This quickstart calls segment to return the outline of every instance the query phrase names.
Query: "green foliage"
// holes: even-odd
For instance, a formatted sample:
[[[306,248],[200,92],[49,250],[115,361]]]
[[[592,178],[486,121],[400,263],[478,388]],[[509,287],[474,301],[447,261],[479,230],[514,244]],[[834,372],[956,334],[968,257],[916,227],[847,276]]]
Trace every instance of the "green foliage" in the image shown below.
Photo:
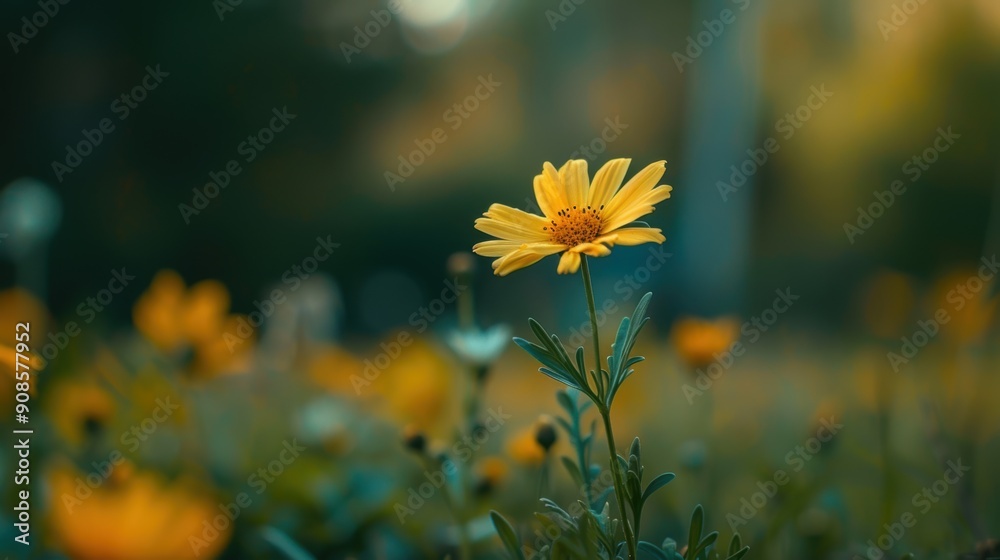
[[[634,558],[640,553],[662,560],[723,560],[714,549],[719,536],[718,531],[703,535],[704,512],[700,504],[693,512],[685,555],[678,552],[675,540],[667,539],[659,546],[644,541],[636,543],[632,536],[639,532],[644,507],[652,495],[675,479],[675,474],[668,472],[656,476],[644,487],[644,471],[639,437],[633,440],[627,458],[613,452],[610,411],[615,396],[625,380],[634,373],[633,367],[645,358],[631,355],[639,333],[648,320],[646,313],[652,295],[648,292],[639,302],[632,315],[621,320],[606,367],[587,370],[583,347],[578,347],[571,358],[559,338],[548,332],[536,320],[528,319],[538,343],[515,337],[514,342],[541,363],[540,372],[571,388],[557,393],[557,400],[567,416],[556,418],[575,450],[576,458],[561,456],[561,462],[575,484],[583,490],[585,501],[576,501],[567,511],[551,500],[541,498],[546,511],[535,515],[547,535],[557,535],[540,550],[531,552],[555,559],[589,560],[600,559]],[[585,433],[583,416],[591,406],[595,407],[605,422],[609,445],[612,450],[611,470],[620,489],[617,497],[621,519],[611,518],[608,498],[613,488],[605,488],[595,496],[592,484],[601,470],[590,461],[596,426],[596,419]],[[491,517],[510,558],[523,560],[525,552],[511,524],[496,512],[491,512]],[[749,550],[735,534],[724,560],[740,560]],[[619,539],[619,527],[624,529],[625,540]]]

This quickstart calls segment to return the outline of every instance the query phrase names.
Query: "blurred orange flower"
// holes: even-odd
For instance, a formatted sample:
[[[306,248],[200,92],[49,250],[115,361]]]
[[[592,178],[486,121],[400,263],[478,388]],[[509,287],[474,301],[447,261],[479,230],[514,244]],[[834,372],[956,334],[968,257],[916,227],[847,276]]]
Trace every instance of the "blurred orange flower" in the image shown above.
[[[216,501],[194,482],[187,480],[167,482],[151,472],[135,473],[128,469],[115,469],[116,474],[95,489],[86,488],[93,494],[78,493],[79,480],[83,475],[72,468],[56,468],[49,476],[52,490],[50,494],[50,520],[55,539],[72,560],[164,560],[211,559],[218,556],[232,537],[232,522],[226,518],[226,524],[213,523],[220,512]]]
[[[948,322],[940,327],[944,339],[959,342],[975,342],[981,339],[995,319],[998,299],[989,297],[992,287],[991,283],[998,281],[996,278],[984,280],[975,268],[955,270],[940,277],[935,283],[930,296],[928,313],[936,314],[939,310],[944,310],[949,318]]]
[[[528,426],[507,441],[507,451],[513,460],[523,465],[532,466],[537,466],[542,464],[546,457],[546,451],[538,442],[536,436],[536,426]]]
[[[409,424],[431,435],[443,436],[451,430],[451,420],[457,411],[455,394],[459,386],[455,378],[453,365],[445,359],[437,349],[423,340],[407,336],[398,335],[389,339],[394,342],[381,344],[380,348],[389,348],[363,362],[363,376],[353,376],[351,382],[355,384],[355,393],[362,396],[368,393],[382,396],[390,414],[404,425]],[[400,344],[399,340],[409,341]]]
[[[195,355],[194,372],[205,375],[245,371],[249,365],[247,359],[251,345],[241,338],[239,344],[232,344],[225,335],[235,336],[240,317],[228,314],[230,307],[230,297],[225,285],[213,280],[200,281],[188,289],[180,276],[172,270],[164,270],[157,273],[148,289],[140,296],[133,309],[133,320],[136,327],[146,338],[162,351],[172,353],[189,347],[194,349]]]
[[[693,317],[686,317],[678,319],[674,324],[672,331],[672,339],[679,356],[689,368],[693,369],[705,367],[710,364],[716,359],[716,355],[728,350],[738,337],[740,327],[736,319],[731,317],[724,317],[713,320],[702,319]]]

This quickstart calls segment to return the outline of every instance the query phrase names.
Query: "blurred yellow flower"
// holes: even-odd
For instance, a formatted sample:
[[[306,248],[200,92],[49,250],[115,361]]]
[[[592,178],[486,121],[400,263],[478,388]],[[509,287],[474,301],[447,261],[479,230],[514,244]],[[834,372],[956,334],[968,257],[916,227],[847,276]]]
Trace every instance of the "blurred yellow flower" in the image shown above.
[[[69,468],[57,468],[50,475],[50,520],[55,539],[72,560],[161,560],[212,559],[219,555],[231,538],[233,522],[224,517],[227,523],[212,523],[220,513],[217,502],[199,486],[187,479],[167,483],[153,473],[135,473],[128,469],[115,469],[116,474],[94,489],[84,486],[91,494],[79,490],[78,480],[85,475]]]
[[[508,472],[507,464],[500,457],[491,456],[483,459],[477,464],[476,468],[478,479],[476,486],[476,493],[480,495],[487,494],[501,484],[506,479]]]
[[[68,443],[74,446],[83,445],[89,438],[97,436],[108,427],[115,413],[116,405],[114,398],[95,381],[76,379],[60,381],[48,390],[45,403],[48,417],[52,422],[57,433]]]
[[[543,172],[535,177],[533,190],[543,217],[501,204],[493,204],[485,214],[475,222],[476,229],[500,239],[481,242],[473,246],[474,253],[489,257],[499,257],[493,263],[495,274],[503,276],[537,262],[545,256],[562,253],[557,271],[561,274],[575,273],[581,265],[581,255],[600,257],[610,255],[610,247],[616,244],[630,246],[649,242],[662,243],[666,240],[660,230],[635,221],[654,210],[653,205],[670,197],[672,187],[667,185],[656,186],[664,172],[666,161],[655,162],[646,167],[621,187],[631,159],[613,159],[598,170],[592,182],[589,177],[586,160],[569,160],[558,172],[550,162],[543,164]]]
[[[404,425],[412,424],[415,428],[432,435],[444,435],[450,431],[452,417],[456,411],[454,397],[458,386],[453,374],[454,368],[437,350],[425,341],[409,337],[410,342],[405,346],[398,346],[398,353],[394,360],[384,353],[364,361],[365,383],[356,387],[356,393],[363,395],[368,391],[383,396],[391,414]],[[398,336],[389,340],[399,340]]]
[[[688,367],[693,369],[705,367],[715,361],[717,355],[727,351],[736,340],[739,334],[739,325],[736,319],[729,317],[724,317],[713,320],[703,319],[692,317],[684,317],[679,319],[674,323],[672,331],[672,340],[678,354]]]
[[[309,359],[306,369],[309,379],[317,385],[331,392],[349,395],[356,395],[351,381],[352,377],[363,374],[364,365],[358,358],[349,352],[337,346],[330,345],[319,348]]]
[[[228,291],[222,283],[212,280],[201,281],[188,289],[180,276],[172,270],[164,270],[157,273],[148,289],[139,298],[133,308],[133,320],[137,329],[160,350],[170,353],[189,347],[195,350],[194,371],[201,374],[211,374],[242,371],[248,368],[247,361],[251,344],[239,344],[231,347],[224,334],[237,332],[239,316],[229,315],[230,299]]]
[[[507,441],[507,451],[513,460],[523,465],[534,466],[542,465],[546,457],[546,451],[539,443],[536,436],[536,426],[528,426]]]
[[[29,394],[35,396],[36,384],[35,374],[44,368],[45,362],[40,355],[41,348],[48,342],[43,336],[47,331],[47,311],[44,305],[25,290],[15,288],[0,291],[0,330],[9,338],[0,343],[0,363],[5,375],[0,376],[0,406],[8,410],[13,410],[15,387],[15,371],[25,371],[23,369],[17,370],[14,334],[17,323],[30,323],[30,328],[28,344],[30,351],[25,354],[28,358],[27,366],[30,366]]]
[[[993,286],[990,284],[999,280],[992,278],[984,280],[975,268],[955,270],[942,276],[935,282],[930,298],[928,313],[935,314],[943,308],[950,320],[940,327],[943,338],[961,342],[976,342],[983,336],[995,319],[998,299],[989,295]]]

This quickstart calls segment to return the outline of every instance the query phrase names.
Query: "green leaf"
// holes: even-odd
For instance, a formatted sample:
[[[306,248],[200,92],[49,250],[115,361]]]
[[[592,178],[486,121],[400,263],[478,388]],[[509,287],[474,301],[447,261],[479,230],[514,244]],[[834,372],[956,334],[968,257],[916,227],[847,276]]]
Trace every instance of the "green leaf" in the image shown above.
[[[545,348],[524,339],[518,337],[514,337],[513,341],[539,362],[550,369],[562,372],[569,377],[566,365],[559,360],[554,356]]]
[[[630,458],[632,456],[636,457],[637,463],[641,464],[641,449],[639,437],[635,437],[630,448]]]
[[[916,556],[912,553],[907,553],[902,556],[900,560],[913,560]]]
[[[691,558],[699,558],[702,553],[706,551],[718,540],[719,534],[717,531],[713,531],[706,536],[698,545],[695,552],[694,556]]]
[[[675,474],[669,472],[658,475],[651,481],[642,494],[641,503],[644,504],[652,494],[669,483],[675,478]]]
[[[582,472],[574,461],[568,457],[562,455],[561,460],[563,465],[573,479],[578,488],[584,487],[585,483]]]
[[[671,560],[669,556],[659,547],[651,543],[644,541],[640,541],[638,544],[638,549],[645,552],[656,559],[663,560]]]
[[[746,546],[727,557],[727,560],[739,560],[743,558],[750,550],[750,546]]]
[[[572,388],[580,388],[576,381],[565,374],[545,367],[543,367],[538,370],[543,374],[556,380]]]
[[[573,523],[574,518],[557,504],[550,499],[541,497],[539,501],[543,503],[547,508],[551,509],[566,520]]]
[[[515,532],[512,526],[501,514],[494,510],[490,510],[490,516],[494,526],[500,538],[511,557],[517,560],[525,560],[520,541]]]
[[[573,398],[568,391],[561,390],[556,393],[558,402],[572,419],[577,417],[577,408]]]
[[[738,552],[742,547],[741,537],[740,537],[739,533],[734,533],[729,546],[728,553],[730,557]]]
[[[686,557],[689,560],[696,558],[694,552],[701,540],[704,517],[704,512],[702,507],[699,503],[695,508],[692,515],[689,531],[688,550]]]

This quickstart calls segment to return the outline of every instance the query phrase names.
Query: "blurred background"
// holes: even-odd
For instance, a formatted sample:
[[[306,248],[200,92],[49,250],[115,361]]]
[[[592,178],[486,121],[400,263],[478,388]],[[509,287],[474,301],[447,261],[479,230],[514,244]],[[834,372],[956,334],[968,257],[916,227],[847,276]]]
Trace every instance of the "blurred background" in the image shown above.
[[[592,174],[609,158],[632,157],[629,175],[662,158],[674,193],[647,220],[666,234],[665,245],[623,248],[592,262],[604,343],[647,290],[654,293],[650,322],[638,345],[648,359],[625,387],[614,414],[620,444],[640,435],[649,467],[679,474],[645,518],[644,539],[682,538],[691,509],[700,502],[725,539],[737,529],[756,558],[893,558],[994,558],[1000,509],[997,391],[996,253],[1000,252],[1000,5],[994,0],[726,0],[614,3],[593,0],[207,1],[188,5],[16,0],[0,6],[5,35],[0,155],[0,334],[5,372],[15,367],[15,324],[31,322],[32,546],[15,545],[12,508],[1,511],[5,554],[18,558],[124,559],[233,558],[417,558],[467,555],[501,557],[485,512],[498,508],[532,541],[540,484],[562,504],[577,498],[556,457],[573,452],[564,434],[551,450],[537,446],[539,414],[559,415],[556,384],[507,341],[534,317],[573,346],[590,343],[583,286],[576,276],[556,276],[554,257],[502,279],[492,276],[488,259],[459,254],[487,237],[471,225],[494,201],[537,213],[531,182],[544,163],[586,158]],[[427,481],[413,438],[452,453],[472,399],[478,419],[509,413],[444,490],[414,508],[410,491]],[[972,469],[924,511],[919,495],[961,458]],[[6,500],[16,506],[15,455],[6,444],[0,462]],[[792,456],[832,417],[845,428],[819,449]],[[749,501],[782,468],[792,480],[762,506]],[[877,542],[907,511],[916,514],[916,528]],[[6,412],[15,410],[14,375],[0,390]]]

